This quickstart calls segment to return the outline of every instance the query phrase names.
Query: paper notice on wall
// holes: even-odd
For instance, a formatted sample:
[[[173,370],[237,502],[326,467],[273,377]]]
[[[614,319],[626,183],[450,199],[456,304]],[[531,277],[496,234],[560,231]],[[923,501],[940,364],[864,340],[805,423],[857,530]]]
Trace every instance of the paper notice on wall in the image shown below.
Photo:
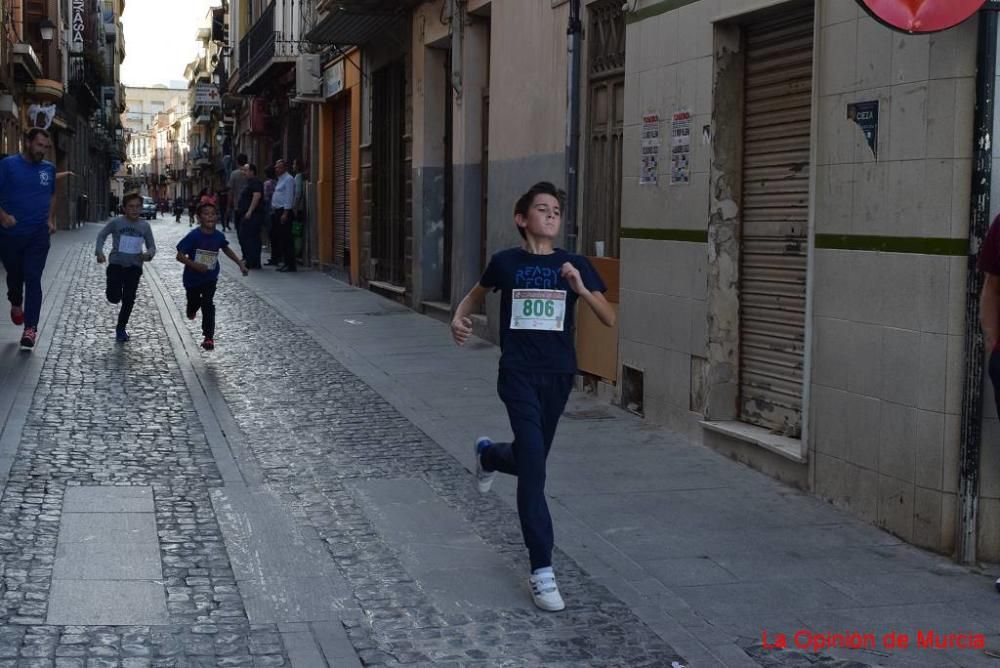
[[[682,111],[673,114],[671,125],[671,176],[670,181],[671,185],[686,184],[690,182],[691,125],[691,111]]]
[[[660,146],[659,114],[645,114],[643,118],[641,134],[641,159],[639,185],[658,185],[658,166]]]

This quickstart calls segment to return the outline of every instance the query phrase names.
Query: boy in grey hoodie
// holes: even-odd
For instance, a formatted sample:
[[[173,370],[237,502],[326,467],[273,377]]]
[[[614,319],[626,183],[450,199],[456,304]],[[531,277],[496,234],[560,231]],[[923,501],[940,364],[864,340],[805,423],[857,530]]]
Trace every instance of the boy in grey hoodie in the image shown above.
[[[98,235],[96,243],[96,256],[98,264],[107,261],[103,252],[107,236],[112,235],[113,245],[107,269],[107,281],[106,296],[110,303],[121,304],[116,330],[116,339],[120,342],[129,341],[129,336],[126,327],[133,308],[142,271],[142,262],[151,260],[156,252],[152,231],[148,221],[140,219],[143,198],[137,193],[128,193],[123,200],[125,215],[109,221]]]

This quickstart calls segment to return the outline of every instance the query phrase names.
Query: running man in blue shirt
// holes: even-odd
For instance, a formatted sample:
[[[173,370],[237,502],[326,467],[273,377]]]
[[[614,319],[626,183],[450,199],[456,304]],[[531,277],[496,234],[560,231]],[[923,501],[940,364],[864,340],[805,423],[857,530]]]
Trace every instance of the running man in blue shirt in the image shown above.
[[[41,128],[34,128],[26,134],[23,152],[0,160],[0,257],[5,269],[11,320],[16,325],[25,325],[20,343],[23,348],[33,348],[36,342],[42,299],[41,279],[50,246],[49,235],[55,231],[53,200],[55,195],[56,181],[56,167],[44,158],[53,148],[49,133]]]
[[[587,258],[554,247],[560,233],[562,192],[548,182],[540,182],[518,199],[513,217],[524,244],[493,255],[481,279],[458,306],[451,327],[454,340],[462,346],[473,333],[470,315],[490,290],[501,292],[500,327],[501,356],[497,392],[505,405],[514,436],[513,442],[499,443],[481,437],[474,446],[476,476],[480,493],[489,491],[497,471],[517,476],[517,509],[531,567],[529,582],[535,606],[547,611],[559,611],[565,607],[557,586],[552,565],[554,538],[552,522],[545,497],[546,461],[560,418],[571,391],[577,367],[574,339],[575,304],[579,300],[586,302],[605,326],[613,326],[616,314],[603,295],[607,288]]]

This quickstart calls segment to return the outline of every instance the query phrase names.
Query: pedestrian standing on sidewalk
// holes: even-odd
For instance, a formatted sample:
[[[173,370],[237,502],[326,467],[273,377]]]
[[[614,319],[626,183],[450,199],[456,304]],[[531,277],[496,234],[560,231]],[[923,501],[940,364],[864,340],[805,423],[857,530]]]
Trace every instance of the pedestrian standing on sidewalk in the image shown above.
[[[125,215],[109,221],[96,237],[96,258],[98,263],[108,262],[106,273],[106,299],[113,304],[121,304],[116,327],[116,340],[125,343],[130,337],[127,331],[128,322],[133,309],[142,272],[143,262],[152,260],[156,251],[154,238],[149,222],[140,218],[142,207],[142,197],[137,193],[129,193],[124,198]],[[109,259],[104,256],[104,246],[108,235],[112,235],[112,251]]]
[[[263,214],[263,185],[257,177],[256,165],[248,164],[244,168],[246,179],[241,194],[238,210],[240,217],[238,229],[240,242],[244,260],[248,269],[261,269],[261,233]]]
[[[231,173],[228,182],[228,186],[231,197],[231,204],[233,220],[233,224],[239,238],[242,219],[239,209],[240,198],[246,182],[245,166],[248,164],[248,157],[242,153],[236,156],[237,167]]]
[[[604,297],[605,284],[586,258],[554,247],[560,232],[562,192],[549,182],[538,183],[518,199],[514,211],[514,221],[524,241],[522,246],[494,253],[481,279],[458,306],[451,327],[453,339],[461,346],[472,336],[471,315],[490,290],[501,292],[500,338],[502,355],[499,364],[498,393],[506,407],[514,437],[511,443],[495,443],[483,436],[474,445],[475,467],[479,492],[489,491],[497,471],[517,476],[517,506],[524,541],[529,553],[531,571],[529,582],[535,606],[550,612],[564,609],[552,566],[554,539],[552,522],[545,497],[546,462],[559,419],[569,397],[577,369],[574,342],[574,308],[578,299],[584,300],[606,326],[614,326],[615,313]]]
[[[273,224],[273,213],[271,204],[276,182],[275,173],[273,166],[267,166],[265,169],[265,180],[263,186],[263,192],[265,208],[265,219],[264,224],[268,242],[268,248],[270,255],[267,265],[275,265],[280,264],[280,247],[277,242],[277,236],[278,231]]]
[[[248,273],[247,268],[231,249],[228,240],[222,232],[216,229],[218,210],[214,204],[202,203],[198,209],[199,226],[187,234],[177,245],[177,260],[185,265],[182,281],[186,291],[186,315],[189,320],[194,320],[200,309],[202,313],[202,330],[204,338],[201,346],[206,350],[214,350],[215,320],[214,296],[220,271],[219,256],[220,251],[236,263],[245,277]]]
[[[55,196],[56,176],[55,166],[44,158],[52,148],[49,132],[39,128],[33,128],[25,135],[23,152],[0,160],[0,257],[5,269],[11,320],[16,325],[25,325],[19,344],[25,348],[33,348],[36,342],[42,299],[41,279],[50,246],[50,235],[56,231],[52,204]]]
[[[294,208],[295,183],[294,179],[287,171],[285,160],[279,159],[275,164],[276,182],[274,192],[271,199],[273,228],[278,230],[277,236],[272,232],[272,239],[277,239],[280,259],[284,261],[284,265],[279,268],[279,272],[297,272],[292,229],[292,225],[294,218]],[[274,251],[272,247],[272,260],[274,257]]]
[[[305,241],[307,233],[306,225],[307,223],[306,202],[307,175],[304,165],[299,159],[294,159],[292,165],[292,172],[295,186],[294,190],[292,250],[297,262],[300,258],[298,253],[305,252]],[[301,249],[295,249],[295,240],[297,236],[301,241]]]

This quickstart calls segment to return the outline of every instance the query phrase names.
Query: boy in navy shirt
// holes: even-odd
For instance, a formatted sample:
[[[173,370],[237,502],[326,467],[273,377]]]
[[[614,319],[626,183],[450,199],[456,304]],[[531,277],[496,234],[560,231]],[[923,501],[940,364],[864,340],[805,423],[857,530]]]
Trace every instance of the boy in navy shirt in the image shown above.
[[[25,325],[19,344],[25,348],[33,348],[36,342],[42,299],[41,280],[50,246],[49,235],[55,231],[54,210],[51,205],[55,195],[56,181],[55,165],[45,159],[52,146],[49,133],[39,128],[32,128],[25,137],[24,152],[0,160],[0,257],[5,269],[11,320],[16,325]]]
[[[199,227],[188,233],[177,245],[177,260],[185,265],[183,280],[187,298],[186,315],[192,321],[200,308],[202,312],[202,327],[204,339],[201,345],[206,350],[214,350],[215,312],[214,297],[220,272],[219,253],[221,252],[237,263],[244,277],[248,274],[247,268],[231,249],[225,235],[216,229],[218,211],[215,205],[205,201],[197,209]]]
[[[484,437],[477,440],[474,447],[478,491],[487,493],[498,471],[517,476],[517,505],[522,531],[531,562],[530,584],[535,605],[546,611],[558,611],[565,607],[557,586],[552,566],[553,528],[545,497],[546,461],[558,423],[570,393],[577,368],[574,341],[574,308],[578,299],[585,300],[605,326],[614,326],[615,313],[604,297],[605,285],[586,258],[554,247],[560,231],[562,191],[543,181],[518,198],[513,217],[524,242],[522,246],[494,253],[480,281],[461,302],[450,325],[455,342],[462,346],[473,333],[470,315],[490,290],[501,291],[500,331],[501,355],[497,391],[507,410],[515,440],[510,443],[494,443]]]
[[[142,196],[134,192],[124,196],[125,216],[115,218],[108,222],[98,235],[96,243],[96,258],[98,263],[104,263],[107,259],[103,252],[107,237],[111,234],[113,243],[107,271],[106,297],[111,304],[121,304],[116,327],[116,339],[120,342],[127,342],[130,337],[126,329],[136,298],[144,262],[152,260],[156,252],[155,243],[149,222],[140,218],[142,207]]]

